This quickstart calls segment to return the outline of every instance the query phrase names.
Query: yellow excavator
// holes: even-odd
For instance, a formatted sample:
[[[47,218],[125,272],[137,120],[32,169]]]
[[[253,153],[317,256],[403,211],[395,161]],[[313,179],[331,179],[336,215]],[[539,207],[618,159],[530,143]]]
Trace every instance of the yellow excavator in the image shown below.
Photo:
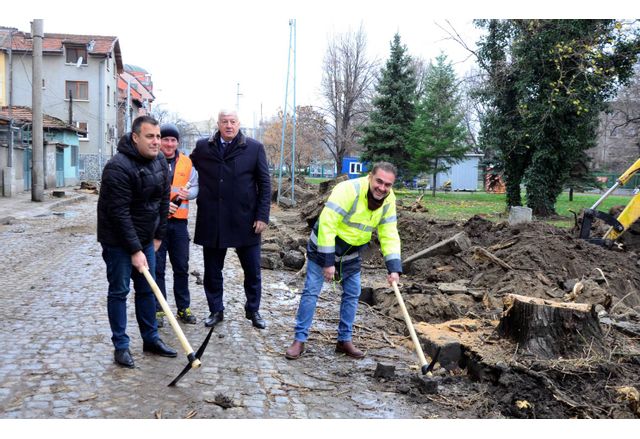
[[[595,244],[602,245],[610,248],[618,238],[630,228],[640,216],[640,193],[634,195],[621,213],[616,217],[611,215],[597,210],[598,206],[619,187],[627,183],[634,174],[640,170],[640,159],[639,159],[631,166],[617,179],[615,184],[604,193],[595,203],[591,208],[584,210],[583,218],[579,237]],[[611,226],[602,238],[590,238],[591,225],[595,217]]]

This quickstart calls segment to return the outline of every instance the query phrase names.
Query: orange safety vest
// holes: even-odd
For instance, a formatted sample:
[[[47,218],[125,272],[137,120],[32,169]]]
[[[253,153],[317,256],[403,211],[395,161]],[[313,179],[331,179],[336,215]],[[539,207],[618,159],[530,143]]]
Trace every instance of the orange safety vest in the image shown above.
[[[173,200],[177,195],[180,188],[184,188],[188,182],[192,171],[192,163],[189,157],[180,153],[178,153],[175,164],[176,168],[175,168],[173,180],[171,186],[171,191],[170,200]],[[188,219],[189,209],[189,200],[186,199],[182,201],[180,206],[173,215],[169,214],[169,218],[182,219]]]

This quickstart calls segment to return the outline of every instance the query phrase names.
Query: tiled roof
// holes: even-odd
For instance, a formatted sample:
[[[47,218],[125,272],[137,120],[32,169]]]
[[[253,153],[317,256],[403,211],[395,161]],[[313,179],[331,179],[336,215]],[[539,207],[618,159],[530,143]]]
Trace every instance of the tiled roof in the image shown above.
[[[81,131],[77,127],[69,125],[61,119],[45,114],[43,114],[43,128],[56,129],[62,129],[71,130],[76,132]],[[25,123],[31,123],[33,118],[31,107],[23,106],[12,106],[12,118],[17,121]],[[0,117],[9,118],[9,109],[6,105],[0,108]]]
[[[113,53],[116,59],[118,66],[118,71],[123,71],[123,66],[118,37],[113,36],[81,35],[50,33],[45,33],[43,41],[43,52],[52,53],[63,53],[63,48],[65,44],[76,44],[85,45],[90,48],[93,40],[93,45],[92,50],[89,50],[88,54],[105,55]],[[33,39],[30,33],[26,33],[12,28],[0,27],[0,48],[8,49],[11,42],[12,50],[31,52],[33,49]],[[10,31],[14,32],[10,39]]]

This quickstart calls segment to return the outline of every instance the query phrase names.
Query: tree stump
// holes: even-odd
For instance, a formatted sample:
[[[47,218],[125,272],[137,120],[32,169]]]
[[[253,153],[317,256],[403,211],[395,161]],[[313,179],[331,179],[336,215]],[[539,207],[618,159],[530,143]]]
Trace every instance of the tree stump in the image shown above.
[[[603,337],[594,305],[588,304],[565,303],[511,294],[504,298],[504,310],[497,329],[500,335],[512,339],[520,345],[518,349],[534,355],[539,358],[548,359],[560,357],[568,358],[583,357],[590,353],[600,353],[604,350]]]

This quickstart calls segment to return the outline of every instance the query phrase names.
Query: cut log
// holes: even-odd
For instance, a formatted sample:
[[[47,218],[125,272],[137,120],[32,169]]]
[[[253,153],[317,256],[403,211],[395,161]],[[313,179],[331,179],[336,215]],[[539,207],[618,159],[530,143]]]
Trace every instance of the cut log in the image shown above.
[[[410,271],[411,264],[416,260],[427,257],[439,255],[454,255],[468,249],[471,245],[471,242],[465,232],[460,232],[455,235],[447,239],[443,240],[432,246],[406,258],[402,263],[405,271]]]
[[[583,357],[589,354],[603,351],[603,337],[594,305],[588,304],[565,303],[510,294],[504,298],[504,310],[497,329],[501,336],[510,338],[518,343],[518,350],[534,355],[539,358],[547,359],[560,357],[571,358]]]

